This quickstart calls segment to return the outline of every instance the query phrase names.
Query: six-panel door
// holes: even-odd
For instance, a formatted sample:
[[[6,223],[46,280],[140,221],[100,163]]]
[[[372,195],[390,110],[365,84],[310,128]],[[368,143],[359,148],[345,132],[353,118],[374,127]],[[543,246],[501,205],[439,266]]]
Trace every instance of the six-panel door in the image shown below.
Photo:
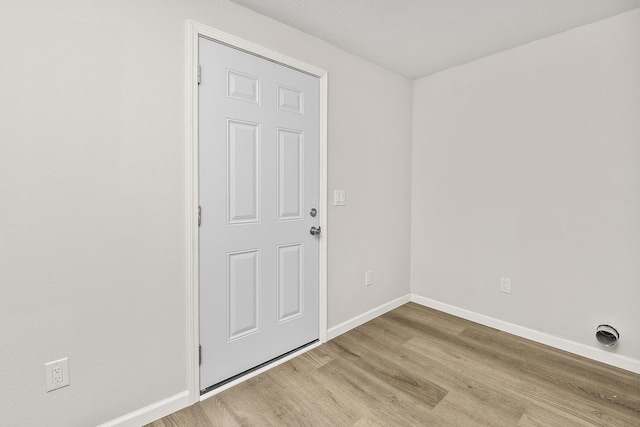
[[[319,186],[319,83],[318,78],[200,37],[199,54],[201,81],[199,88],[199,196],[202,209],[199,252],[200,278],[200,343],[203,351],[200,372],[201,389],[205,389],[308,343],[318,339],[318,237],[309,233],[310,227],[319,225],[318,217],[310,215],[311,209],[318,208]]]

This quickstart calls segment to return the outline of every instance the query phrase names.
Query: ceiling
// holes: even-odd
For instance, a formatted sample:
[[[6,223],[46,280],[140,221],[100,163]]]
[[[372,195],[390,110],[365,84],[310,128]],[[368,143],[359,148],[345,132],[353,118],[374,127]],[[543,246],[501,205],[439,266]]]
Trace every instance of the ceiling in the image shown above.
[[[236,3],[326,41],[382,67],[412,79],[419,78],[502,51],[640,7],[640,0],[230,0]]]

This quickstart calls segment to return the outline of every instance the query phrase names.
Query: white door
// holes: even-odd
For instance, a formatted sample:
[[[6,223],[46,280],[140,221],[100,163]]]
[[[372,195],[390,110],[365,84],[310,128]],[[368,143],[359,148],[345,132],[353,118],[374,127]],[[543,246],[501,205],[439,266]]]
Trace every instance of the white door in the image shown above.
[[[319,106],[319,79],[312,76],[204,38],[199,38],[200,81],[199,90],[199,191],[201,210],[199,261],[200,271],[200,342],[201,348],[200,389],[206,390],[319,338],[319,307],[318,282],[319,236],[310,234],[311,227],[319,227]]]

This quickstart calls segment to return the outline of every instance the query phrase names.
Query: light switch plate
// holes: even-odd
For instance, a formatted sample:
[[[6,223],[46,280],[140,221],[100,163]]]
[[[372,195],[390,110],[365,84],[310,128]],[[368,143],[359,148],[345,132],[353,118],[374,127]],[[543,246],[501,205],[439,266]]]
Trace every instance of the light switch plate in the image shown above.
[[[367,287],[372,285],[372,271],[366,271],[365,274],[365,286],[367,286]]]
[[[334,193],[334,206],[346,206],[346,190],[335,190]]]

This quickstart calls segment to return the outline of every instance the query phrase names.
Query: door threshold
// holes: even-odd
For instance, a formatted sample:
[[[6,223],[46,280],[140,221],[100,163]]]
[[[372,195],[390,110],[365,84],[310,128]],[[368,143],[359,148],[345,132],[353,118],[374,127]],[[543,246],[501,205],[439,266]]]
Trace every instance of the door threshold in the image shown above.
[[[200,400],[204,400],[243,381],[248,379],[289,360],[319,345],[320,345],[319,338],[296,348],[283,354],[254,367],[215,384],[200,390]]]

